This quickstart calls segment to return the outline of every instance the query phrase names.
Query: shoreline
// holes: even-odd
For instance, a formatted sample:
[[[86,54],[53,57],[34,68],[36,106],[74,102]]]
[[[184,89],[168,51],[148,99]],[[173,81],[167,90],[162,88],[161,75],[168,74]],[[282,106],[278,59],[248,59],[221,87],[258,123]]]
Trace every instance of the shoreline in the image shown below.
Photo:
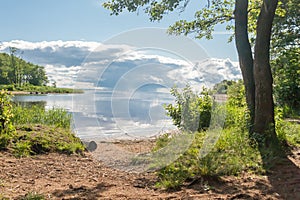
[[[85,91],[79,92],[46,92],[32,91],[28,92],[30,91],[6,91],[9,93],[13,95],[40,95],[55,94],[83,94],[84,92]]]

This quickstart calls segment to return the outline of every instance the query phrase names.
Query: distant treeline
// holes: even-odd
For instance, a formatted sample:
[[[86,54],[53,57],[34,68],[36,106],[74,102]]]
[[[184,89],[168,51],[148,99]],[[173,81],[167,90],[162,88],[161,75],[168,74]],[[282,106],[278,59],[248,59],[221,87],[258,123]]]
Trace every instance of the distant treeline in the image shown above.
[[[43,66],[36,65],[17,57],[15,54],[17,50],[16,48],[10,48],[10,55],[6,53],[0,53],[0,84],[5,85],[10,85],[21,86],[28,85],[41,86],[45,86],[48,82],[48,78],[47,78],[45,70]]]

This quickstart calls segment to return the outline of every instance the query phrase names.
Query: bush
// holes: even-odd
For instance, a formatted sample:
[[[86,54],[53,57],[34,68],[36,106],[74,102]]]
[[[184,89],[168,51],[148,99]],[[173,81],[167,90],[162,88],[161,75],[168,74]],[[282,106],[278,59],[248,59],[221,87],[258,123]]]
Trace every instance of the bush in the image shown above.
[[[221,82],[214,85],[213,89],[214,93],[221,94],[226,94],[228,93],[228,89],[231,85],[235,84],[235,81],[231,80],[225,80],[221,81]]]
[[[197,131],[205,130],[209,127],[211,118],[212,107],[213,103],[212,99],[209,95],[207,89],[203,88],[203,90],[200,94],[194,93],[188,84],[182,91],[175,87],[171,89],[171,93],[175,98],[175,104],[169,104],[165,106],[166,112],[167,110],[167,115],[171,117],[173,121],[174,125],[183,130],[192,132]]]
[[[11,97],[6,91],[2,90],[0,93],[0,150],[5,149],[7,149],[6,148],[10,142],[11,138],[15,133],[15,129],[12,123],[12,116],[13,118],[12,108]]]
[[[245,94],[245,89],[242,81],[240,80],[236,82],[233,82],[231,86],[228,89],[228,99],[226,103],[226,119],[224,128],[236,128],[240,129],[241,132],[245,132],[248,131],[251,125],[250,122],[250,114],[247,108]]]
[[[278,57],[274,60],[272,62],[274,78],[274,94],[276,103],[282,107],[288,107],[292,110],[300,110],[300,62],[299,64],[300,48],[291,48],[281,52]],[[286,114],[288,115],[291,113],[287,112]]]
[[[2,90],[0,93],[0,127],[1,133],[2,133],[12,128],[12,125],[11,120],[13,116],[12,112],[12,108],[11,97],[6,91]]]

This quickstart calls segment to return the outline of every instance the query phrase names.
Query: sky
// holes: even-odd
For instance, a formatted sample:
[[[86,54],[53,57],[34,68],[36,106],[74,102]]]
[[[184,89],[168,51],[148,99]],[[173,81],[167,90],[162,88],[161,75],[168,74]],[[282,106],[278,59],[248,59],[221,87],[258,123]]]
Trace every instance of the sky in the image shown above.
[[[21,40],[30,42],[53,41],[61,40],[64,41],[81,41],[98,42],[102,43],[121,33],[135,29],[150,27],[166,28],[179,19],[192,19],[196,8],[201,7],[201,1],[191,1],[184,13],[177,11],[171,14],[165,16],[165,18],[159,22],[150,22],[147,15],[143,14],[142,10],[138,13],[131,13],[125,12],[117,16],[110,16],[110,12],[101,6],[104,1],[100,0],[8,0],[1,0],[0,14],[1,20],[0,42],[8,42],[14,40]],[[234,43],[226,43],[231,33],[224,33],[224,27],[221,26],[216,28],[213,40],[208,41],[204,39],[195,41],[206,50],[210,57],[226,59],[227,57],[233,61],[237,61],[237,57]]]

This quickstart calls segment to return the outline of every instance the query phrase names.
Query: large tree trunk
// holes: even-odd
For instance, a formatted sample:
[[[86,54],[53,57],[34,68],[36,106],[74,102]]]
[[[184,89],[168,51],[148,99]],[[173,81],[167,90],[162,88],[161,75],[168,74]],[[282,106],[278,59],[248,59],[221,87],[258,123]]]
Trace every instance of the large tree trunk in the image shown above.
[[[269,59],[270,61],[270,43],[272,24],[274,18],[275,12],[278,2],[278,0],[264,0],[257,23],[257,28],[256,41],[254,51],[254,68],[255,90],[255,110],[254,125],[253,129],[255,133],[265,134],[270,133],[272,137],[275,136],[274,119],[274,103],[272,93],[272,87],[273,81],[270,64]]]
[[[253,59],[252,54],[251,47],[248,36],[248,0],[235,0],[235,36],[236,46],[238,54],[239,60],[239,64],[241,69],[245,87],[246,95],[246,100],[248,108],[250,112],[251,122],[251,126],[254,122],[255,110],[255,87],[253,73]],[[252,125],[249,130],[252,134]]]

